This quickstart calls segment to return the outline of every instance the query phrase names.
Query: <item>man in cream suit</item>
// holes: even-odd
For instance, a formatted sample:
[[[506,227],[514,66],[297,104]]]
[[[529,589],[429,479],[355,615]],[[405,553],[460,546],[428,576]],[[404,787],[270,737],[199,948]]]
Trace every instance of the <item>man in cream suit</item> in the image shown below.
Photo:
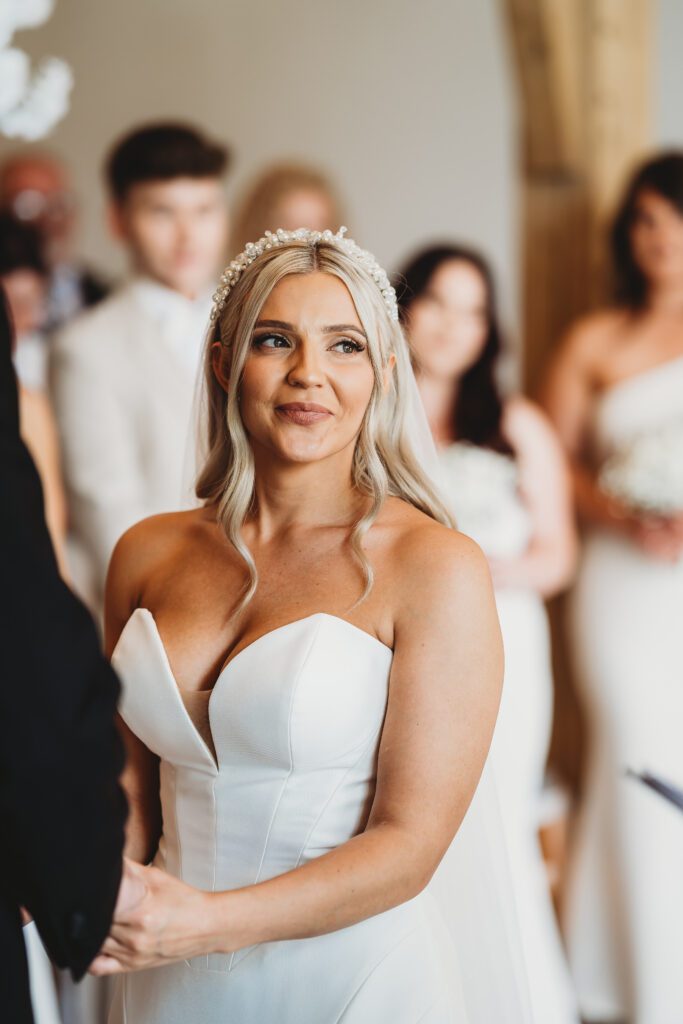
[[[129,253],[133,274],[130,281],[99,305],[76,319],[55,339],[51,371],[53,393],[63,449],[63,460],[72,527],[78,547],[84,551],[93,575],[86,588],[94,612],[100,612],[107,566],[115,542],[128,527],[145,516],[179,508],[201,345],[208,321],[214,283],[225,256],[227,221],[222,180],[228,158],[227,150],[184,125],[158,124],[132,132],[114,147],[107,164],[112,226]]]

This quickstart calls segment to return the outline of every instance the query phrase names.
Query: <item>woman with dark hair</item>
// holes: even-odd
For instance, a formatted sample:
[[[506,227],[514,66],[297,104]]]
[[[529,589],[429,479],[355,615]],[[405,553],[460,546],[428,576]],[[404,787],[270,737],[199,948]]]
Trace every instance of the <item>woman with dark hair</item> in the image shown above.
[[[683,939],[683,830],[681,821],[666,804],[625,776],[627,768],[646,769],[683,785],[683,619],[683,498],[680,467],[683,463],[683,151],[660,155],[642,166],[629,183],[612,234],[617,301],[613,307],[583,319],[570,330],[552,366],[545,399],[571,460],[577,505],[586,533],[578,584],[572,599],[570,623],[577,672],[590,727],[590,749],[567,905],[567,938],[583,1014],[589,1021],[627,1018],[632,1024],[671,1024],[683,1020],[683,975],[679,967]]]
[[[409,338],[418,384],[442,463],[442,487],[451,504],[461,530],[476,539],[486,553],[492,571],[505,650],[505,685],[492,751],[499,782],[524,953],[530,982],[534,1024],[563,1024],[577,1020],[538,841],[540,799],[552,717],[552,681],[548,625],[542,599],[566,586],[572,570],[575,549],[567,472],[560,447],[542,413],[524,397],[504,397],[497,381],[501,344],[492,274],[484,258],[466,247],[448,245],[426,249],[406,266],[397,279],[401,316]]]

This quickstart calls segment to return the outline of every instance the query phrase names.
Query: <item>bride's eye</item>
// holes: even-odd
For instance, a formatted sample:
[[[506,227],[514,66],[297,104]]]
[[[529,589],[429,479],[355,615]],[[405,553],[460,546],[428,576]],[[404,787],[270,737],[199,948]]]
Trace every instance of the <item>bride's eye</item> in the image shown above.
[[[365,346],[359,342],[349,338],[344,338],[335,343],[332,347],[332,351],[337,351],[347,355],[365,351]]]
[[[252,346],[259,349],[268,349],[285,348],[290,347],[290,342],[282,335],[269,333],[260,335],[253,337]]]

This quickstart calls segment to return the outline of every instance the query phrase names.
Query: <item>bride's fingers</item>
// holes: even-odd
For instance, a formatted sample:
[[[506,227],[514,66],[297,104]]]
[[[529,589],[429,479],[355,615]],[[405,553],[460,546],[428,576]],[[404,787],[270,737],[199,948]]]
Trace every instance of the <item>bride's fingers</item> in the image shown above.
[[[120,941],[114,936],[110,934],[104,942],[100,951],[100,954],[116,957],[126,956],[130,954],[131,950],[130,946]]]
[[[112,975],[122,973],[125,969],[118,960],[112,957],[100,954],[93,960],[87,972],[94,976],[101,976]]]
[[[138,926],[118,924],[113,924],[108,939],[117,942],[121,948],[130,951],[134,951],[136,947],[137,942],[141,937],[143,933],[142,929]]]

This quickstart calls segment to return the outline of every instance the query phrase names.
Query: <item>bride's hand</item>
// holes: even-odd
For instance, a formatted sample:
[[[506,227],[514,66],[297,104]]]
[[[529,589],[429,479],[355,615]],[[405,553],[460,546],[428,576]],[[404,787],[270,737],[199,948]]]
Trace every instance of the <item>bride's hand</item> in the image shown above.
[[[200,891],[153,867],[146,867],[126,860],[121,892],[110,933],[97,957],[90,966],[90,973],[99,976],[150,968],[189,958],[212,951],[205,929],[210,918],[209,905],[212,894]],[[139,898],[131,900],[128,895],[135,889]]]

